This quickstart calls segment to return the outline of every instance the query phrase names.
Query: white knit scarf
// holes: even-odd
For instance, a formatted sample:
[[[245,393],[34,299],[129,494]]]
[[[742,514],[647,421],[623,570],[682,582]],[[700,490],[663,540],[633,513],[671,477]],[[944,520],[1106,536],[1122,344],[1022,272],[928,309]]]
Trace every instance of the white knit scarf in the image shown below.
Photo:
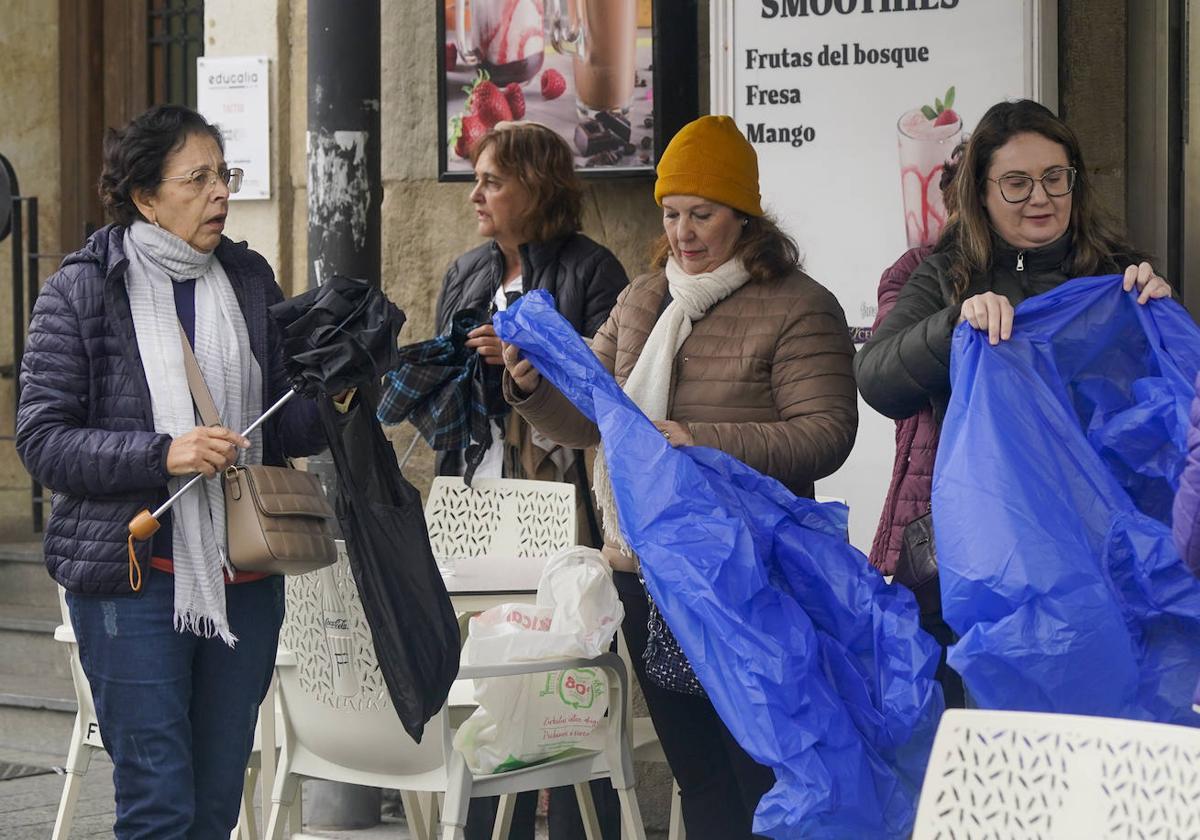
[[[624,391],[651,421],[665,420],[670,398],[675,357],[691,332],[694,322],[703,318],[710,309],[742,287],[750,278],[740,259],[731,259],[712,271],[699,274],[686,274],[672,258],[667,259],[666,274],[671,301],[659,317],[623,387]],[[605,540],[629,557],[632,553],[622,536],[602,444],[597,453],[593,483],[596,500],[602,513]]]
[[[201,424],[187,382],[172,282],[195,279],[194,353],[223,424],[239,433],[260,415],[262,406],[262,373],[249,345],[247,328],[233,288],[215,253],[200,253],[182,239],[158,227],[137,220],[125,235],[125,250],[129,263],[125,278],[140,356],[150,390],[155,431],[177,438]],[[223,488],[220,476],[203,480],[173,507],[174,627],[204,637],[218,636],[232,647],[237,640],[228,627],[223,574],[234,574],[228,560]],[[250,447],[238,458],[242,464],[259,464],[262,459],[261,432],[254,432]],[[168,481],[168,492],[175,493],[191,476],[179,476]]]

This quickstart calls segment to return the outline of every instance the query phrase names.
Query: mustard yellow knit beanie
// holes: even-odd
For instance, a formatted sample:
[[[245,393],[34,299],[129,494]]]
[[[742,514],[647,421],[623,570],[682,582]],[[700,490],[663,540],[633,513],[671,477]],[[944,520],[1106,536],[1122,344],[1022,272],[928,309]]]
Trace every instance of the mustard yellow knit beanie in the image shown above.
[[[756,151],[742,134],[731,117],[723,116],[703,116],[685,126],[671,139],[658,164],[654,199],[661,206],[663,197],[671,195],[696,195],[726,205],[751,216],[763,216]]]

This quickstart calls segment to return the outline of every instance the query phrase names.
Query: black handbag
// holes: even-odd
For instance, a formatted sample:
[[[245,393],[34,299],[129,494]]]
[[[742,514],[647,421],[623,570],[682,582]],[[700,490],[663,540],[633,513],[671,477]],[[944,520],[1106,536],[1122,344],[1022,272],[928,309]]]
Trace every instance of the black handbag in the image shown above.
[[[941,613],[940,590],[932,511],[906,525],[904,530],[899,555],[893,576],[895,580],[910,589],[915,596],[922,616]]]
[[[658,686],[674,692],[703,697],[708,696],[670,629],[666,624],[657,606],[647,591],[646,595],[649,607],[647,625],[648,633],[647,642],[642,658],[648,678]]]

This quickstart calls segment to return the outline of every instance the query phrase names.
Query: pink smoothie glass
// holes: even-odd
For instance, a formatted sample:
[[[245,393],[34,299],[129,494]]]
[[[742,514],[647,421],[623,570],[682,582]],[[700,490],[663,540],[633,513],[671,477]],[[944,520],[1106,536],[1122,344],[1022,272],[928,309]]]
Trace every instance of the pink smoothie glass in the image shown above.
[[[485,69],[494,83],[501,87],[511,82],[526,83],[539,72],[543,63],[545,46],[542,3],[538,0],[458,0],[456,7],[456,32],[460,59],[469,67]],[[471,7],[472,19],[469,32],[465,22],[468,1]]]
[[[904,213],[908,248],[933,244],[939,237],[946,220],[946,211],[939,182],[945,164],[964,135],[960,117],[942,125],[935,125],[918,107],[905,113],[898,122],[898,141]]]

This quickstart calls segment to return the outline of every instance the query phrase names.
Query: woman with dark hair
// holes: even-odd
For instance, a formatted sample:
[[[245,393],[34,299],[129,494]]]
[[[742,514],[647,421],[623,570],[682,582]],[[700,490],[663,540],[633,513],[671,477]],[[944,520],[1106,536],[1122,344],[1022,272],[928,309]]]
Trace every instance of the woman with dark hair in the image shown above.
[[[939,424],[949,401],[949,363],[952,331],[962,321],[988,334],[991,344],[1010,338],[1014,307],[1025,298],[1048,291],[1073,277],[1124,272],[1125,289],[1139,289],[1139,303],[1171,295],[1170,287],[1141,255],[1111,229],[1096,202],[1078,142],[1072,130],[1044,106],[1029,100],[1000,103],[987,110],[967,144],[954,185],[954,211],[933,253],[913,273],[890,312],[854,360],[862,397],[874,408],[892,419],[903,419],[930,405]]]
[[[438,334],[449,334],[455,314],[468,308],[487,314],[489,320],[469,333],[467,342],[499,377],[503,365],[499,340],[489,318],[527,290],[544,289],[554,297],[558,310],[582,336],[590,338],[604,321],[629,277],[611,251],[581,233],[583,190],[569,145],[551,129],[533,122],[502,122],[478,140],[470,151],[476,181],[470,195],[478,233],[489,240],[456,259],[447,272],[435,311]],[[576,485],[578,544],[599,547],[601,535],[590,491],[589,468],[582,451],[559,446],[540,435],[514,413],[493,428],[493,442],[473,476],[563,481]],[[550,836],[554,840],[584,836],[573,788],[552,789],[549,810]],[[595,783],[592,788],[605,838],[619,837],[619,806],[608,783]],[[533,839],[536,794],[522,794],[517,800],[511,837]],[[495,800],[473,800],[467,827],[468,838],[490,836]],[[463,452],[441,453],[436,470],[444,476],[464,473]]]
[[[626,289],[591,345],[598,358],[673,446],[707,446],[725,451],[801,495],[812,498],[815,481],[834,472],[850,454],[857,426],[857,405],[851,368],[853,352],[844,315],[833,295],[801,271],[797,246],[762,210],[755,150],[728,116],[706,116],[682,128],[659,161],[655,197],[663,209],[663,230],[650,271]],[[643,661],[649,645],[668,645],[666,625],[654,614],[638,575],[638,561],[622,541],[608,480],[598,465],[595,490],[604,516],[605,548],[625,611],[623,633],[656,730],[679,788],[687,834],[694,840],[738,840],[752,836],[753,815],[760,798],[774,783],[773,771],[754,762],[737,743],[705,695],[681,690],[688,677],[669,678]],[[544,435],[569,447],[596,446],[599,432],[511,346],[504,349],[506,398]]]
[[[506,308],[509,302],[530,289],[544,289],[554,297],[558,310],[582,336],[590,338],[604,321],[629,278],[617,258],[606,248],[580,233],[583,193],[570,148],[555,132],[538,123],[501,123],[477,141],[470,151],[475,170],[475,185],[470,194],[478,233],[489,240],[456,259],[446,274],[436,308],[437,334],[449,334],[455,313],[469,308],[489,315]],[[580,544],[598,546],[600,534],[590,500],[586,467],[581,454],[556,446],[535,433],[514,414],[502,427],[493,430],[493,443],[474,475],[564,481],[576,484]],[[499,341],[490,320],[469,333],[467,345],[499,373],[502,363]],[[461,451],[441,454],[437,470],[442,475],[462,474],[464,467]]]
[[[880,413],[909,425],[903,466],[897,459],[896,470],[905,472],[906,486],[892,485],[871,559],[901,580],[907,576],[904,529],[921,527],[923,516],[935,514],[929,500],[940,425],[949,402],[951,339],[956,326],[965,321],[988,334],[992,345],[1011,336],[1014,307],[1026,298],[1051,290],[1072,277],[1124,272],[1124,289],[1138,288],[1140,302],[1171,295],[1169,285],[1154,273],[1150,263],[1111,229],[1096,203],[1078,141],[1070,128],[1042,105],[1028,100],[998,103],[985,113],[963,151],[949,194],[950,219],[932,253],[911,272],[886,315],[882,307],[873,337],[854,358],[858,385],[865,400]],[[965,704],[961,679],[947,667],[945,649],[956,637],[942,618],[937,580],[935,576],[921,585],[922,626],[944,646],[939,675],[949,707]]]
[[[100,195],[115,223],[100,229],[50,277],[34,306],[22,368],[16,447],[29,473],[55,493],[43,547],[48,571],[65,590],[83,667],[90,684],[106,749],[114,763],[117,838],[228,838],[236,822],[259,706],[271,676],[284,608],[283,578],[237,573],[229,566],[220,472],[236,462],[282,465],[287,457],[314,454],[325,447],[313,401],[294,399],[248,439],[237,433],[288,390],[280,339],[268,319],[267,308],[284,298],[264,257],[223,236],[231,193],[239,189],[242,171],[226,166],[220,132],[189,108],[160,105],[105,135]],[[138,511],[154,508],[196,472],[208,477],[165,516],[153,542],[126,549],[127,524]],[[225,427],[205,427],[197,419],[184,367],[183,340],[190,343]]]

